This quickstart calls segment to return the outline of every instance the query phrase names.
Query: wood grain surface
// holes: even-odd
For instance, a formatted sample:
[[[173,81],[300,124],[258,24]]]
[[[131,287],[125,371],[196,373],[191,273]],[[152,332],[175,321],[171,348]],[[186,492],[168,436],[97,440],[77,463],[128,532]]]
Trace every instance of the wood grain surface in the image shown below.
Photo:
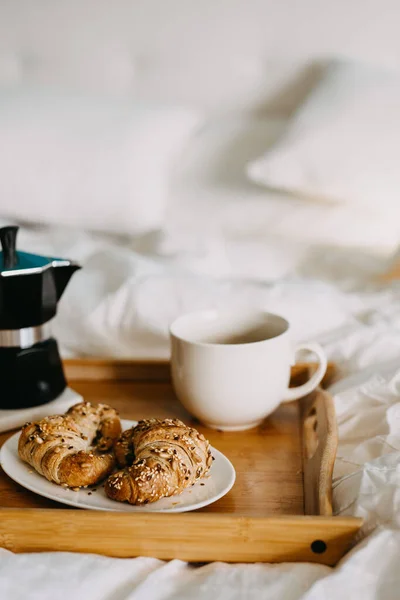
[[[319,515],[328,516],[332,515],[332,478],[338,443],[338,434],[333,399],[328,393],[322,390],[317,392],[300,401],[300,407],[302,428],[303,462],[304,511],[306,515]]]
[[[302,471],[301,434],[299,408],[298,402],[284,405],[259,427],[245,432],[221,432],[205,428],[193,420],[177,400],[169,383],[161,382],[148,383],[124,381],[120,382],[110,381],[81,381],[74,384],[74,388],[88,400],[94,402],[109,403],[119,411],[122,418],[137,420],[141,418],[160,417],[178,417],[186,423],[191,424],[204,433],[211,443],[230,459],[237,471],[237,480],[234,487],[224,498],[201,510],[207,512],[231,513],[249,516],[260,516],[281,514],[292,515],[304,515],[304,501]],[[56,503],[42,498],[15,484],[1,471],[0,476],[0,505],[10,507],[61,507]],[[0,444],[7,438],[9,434],[1,434]]]
[[[79,359],[68,359],[64,361],[64,367],[67,378],[69,382],[94,380],[143,381],[170,381],[170,366],[168,361],[156,360],[134,360],[87,358]],[[310,363],[299,363],[292,367],[292,383],[295,385],[304,380],[304,374],[316,368],[316,364]],[[328,363],[327,371],[323,381],[324,388],[334,381],[337,371],[335,363]]]
[[[89,401],[109,403],[119,410],[122,418],[135,419],[151,417],[178,417],[202,431],[214,446],[228,456],[237,471],[236,483],[230,492],[216,503],[192,513],[153,515],[83,511],[65,507],[35,495],[16,484],[0,470],[0,545],[17,552],[55,550],[90,552],[122,557],[143,555],[166,559],[177,558],[193,561],[287,561],[304,560],[333,565],[344,554],[362,523],[360,519],[331,517],[331,477],[337,442],[333,406],[330,396],[320,391],[299,402],[284,404],[257,428],[243,432],[225,432],[206,429],[190,417],[176,399],[170,382],[168,363],[88,360],[67,362],[67,370],[73,387]],[[293,384],[303,383],[309,367],[301,364],[293,372]],[[9,433],[0,435],[0,445],[8,438]],[[327,378],[334,376],[334,368],[332,364]]]
[[[21,510],[6,509],[0,511],[0,545],[14,552],[63,551],[98,553],[116,557],[150,556],[165,559],[178,559],[196,562],[202,561],[247,562],[289,562],[304,561],[335,565],[348,548],[361,523],[361,519],[314,517],[250,518],[242,517],[233,518],[229,515],[191,513],[171,515],[130,515],[126,513],[100,513],[93,511],[63,510]]]

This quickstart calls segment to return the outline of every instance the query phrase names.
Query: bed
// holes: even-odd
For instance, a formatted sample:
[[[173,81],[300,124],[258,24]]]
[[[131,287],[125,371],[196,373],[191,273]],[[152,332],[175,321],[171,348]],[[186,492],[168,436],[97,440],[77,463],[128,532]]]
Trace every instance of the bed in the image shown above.
[[[335,514],[362,516],[366,522],[356,546],[335,569],[312,564],[254,565],[192,565],[179,561],[164,562],[148,558],[118,560],[92,555],[56,554],[16,555],[0,549],[0,587],[4,598],[64,598],[78,595],[88,599],[161,598],[337,598],[343,594],[356,598],[395,599],[400,582],[397,564],[400,556],[400,391],[397,372],[400,362],[400,293],[396,255],[399,236],[393,212],[369,218],[356,207],[359,228],[341,212],[334,220],[326,207],[256,185],[245,176],[245,164],[259,156],[286,128],[290,116],[318,76],[316,69],[305,68],[313,58],[336,54],[387,65],[400,49],[393,13],[398,10],[393,0],[378,2],[332,3],[309,0],[300,4],[257,0],[225,2],[174,0],[169,2],[121,0],[112,3],[87,0],[53,4],[18,0],[0,2],[0,82],[3,88],[57,85],[71,90],[137,102],[190,105],[208,115],[182,155],[173,178],[162,226],[130,235],[55,224],[22,223],[19,244],[30,251],[55,256],[69,256],[85,266],[70,283],[53,326],[64,357],[169,358],[168,323],[182,311],[226,305],[262,307],[289,317],[295,324],[295,339],[313,338],[320,342],[341,373],[333,387],[341,441],[334,476]],[[2,210],[1,224],[9,223],[11,217]]]

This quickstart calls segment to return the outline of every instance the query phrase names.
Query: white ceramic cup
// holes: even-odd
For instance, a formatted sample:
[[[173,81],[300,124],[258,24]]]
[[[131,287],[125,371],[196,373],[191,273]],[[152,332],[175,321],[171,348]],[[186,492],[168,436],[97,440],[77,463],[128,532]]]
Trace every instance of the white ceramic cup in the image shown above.
[[[291,401],[311,393],[322,380],[327,368],[327,360],[322,348],[314,342],[293,345],[290,339],[290,327],[288,321],[277,315],[261,311],[221,311],[209,310],[184,315],[175,320],[170,327],[172,379],[177,396],[188,411],[209,427],[229,431],[238,431],[254,427],[275,410],[281,402]],[[298,387],[289,389],[290,372],[298,350],[308,350],[316,355],[319,363],[317,369],[308,382]]]

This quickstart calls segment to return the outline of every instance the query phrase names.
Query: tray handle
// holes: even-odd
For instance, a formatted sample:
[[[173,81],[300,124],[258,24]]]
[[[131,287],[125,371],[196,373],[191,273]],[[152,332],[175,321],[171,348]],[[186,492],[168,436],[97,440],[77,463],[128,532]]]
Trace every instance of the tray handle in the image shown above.
[[[326,391],[318,388],[314,392],[300,401],[302,429],[302,437],[305,515],[332,516],[332,478],[338,443],[338,436],[336,418],[333,397]]]

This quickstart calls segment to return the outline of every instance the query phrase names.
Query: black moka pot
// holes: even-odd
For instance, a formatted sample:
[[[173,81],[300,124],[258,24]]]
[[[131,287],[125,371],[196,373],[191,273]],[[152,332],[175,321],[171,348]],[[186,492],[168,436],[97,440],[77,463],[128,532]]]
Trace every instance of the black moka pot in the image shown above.
[[[0,228],[0,240],[2,248],[0,255],[0,409],[16,409],[36,406],[52,401],[64,391],[66,382],[56,340],[50,336],[49,321],[56,315],[57,305],[72,275],[80,266],[68,260],[44,257],[16,251],[17,226]]]

